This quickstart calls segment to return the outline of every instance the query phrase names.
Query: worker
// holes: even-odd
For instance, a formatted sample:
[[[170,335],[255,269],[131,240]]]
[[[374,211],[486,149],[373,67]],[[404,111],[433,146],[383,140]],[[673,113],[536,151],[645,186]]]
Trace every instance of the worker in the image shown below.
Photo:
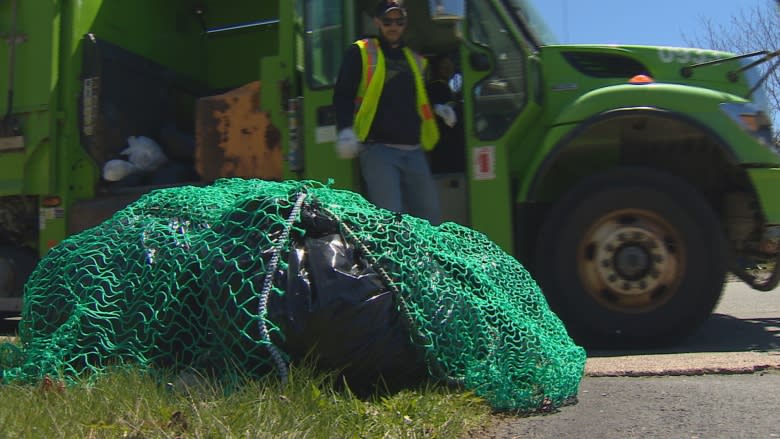
[[[345,53],[335,87],[333,100],[336,113],[338,135],[336,150],[339,157],[346,159],[358,157],[368,199],[378,207],[427,219],[434,225],[440,222],[439,195],[424,152],[436,146],[439,136],[434,112],[452,127],[456,122],[456,114],[453,108],[442,103],[431,106],[424,80],[427,61],[404,44],[403,37],[407,22],[407,12],[398,1],[380,1],[375,8],[373,20],[380,38],[367,38],[356,41]]]

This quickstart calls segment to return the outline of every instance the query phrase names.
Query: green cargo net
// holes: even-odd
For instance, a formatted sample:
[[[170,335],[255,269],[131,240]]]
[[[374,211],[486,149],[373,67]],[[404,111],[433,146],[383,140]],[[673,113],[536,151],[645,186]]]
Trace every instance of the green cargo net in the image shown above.
[[[161,189],[147,194],[100,225],[64,240],[43,258],[26,285],[20,332],[21,347],[0,346],[0,371],[3,383],[33,382],[49,375],[66,379],[103,372],[113,365],[135,365],[144,369],[195,368],[219,375],[238,373],[248,377],[277,373],[284,380],[288,365],[316,353],[322,366],[342,370],[356,386],[394,380],[401,386],[420,377],[459,383],[486,399],[495,409],[528,410],[564,404],[576,395],[586,360],[584,350],[572,342],[560,320],[549,308],[538,286],[523,266],[480,233],[450,222],[434,228],[425,220],[376,208],[356,193],[334,189],[317,182],[222,179],[210,186]]]

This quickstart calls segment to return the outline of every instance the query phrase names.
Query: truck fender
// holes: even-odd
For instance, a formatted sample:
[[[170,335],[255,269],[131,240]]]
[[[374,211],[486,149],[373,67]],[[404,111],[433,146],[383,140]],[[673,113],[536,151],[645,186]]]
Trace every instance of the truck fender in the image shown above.
[[[586,96],[577,101],[579,105],[573,104],[554,122],[543,140],[543,145],[532,160],[527,172],[521,178],[517,201],[533,201],[537,199],[543,179],[553,165],[575,139],[594,125],[613,119],[643,115],[651,117],[676,119],[695,127],[713,138],[723,151],[725,158],[734,163],[738,162],[737,155],[726,138],[728,129],[732,131],[739,130],[722,114],[712,114],[713,101],[709,101],[708,112],[705,112],[705,121],[692,117],[693,112],[683,112],[661,105],[662,99],[642,105],[628,105],[620,107],[614,107],[615,99],[606,99],[602,96]],[[703,104],[691,104],[697,107]],[[634,98],[634,103],[640,101]],[[625,86],[610,87],[624,88]]]

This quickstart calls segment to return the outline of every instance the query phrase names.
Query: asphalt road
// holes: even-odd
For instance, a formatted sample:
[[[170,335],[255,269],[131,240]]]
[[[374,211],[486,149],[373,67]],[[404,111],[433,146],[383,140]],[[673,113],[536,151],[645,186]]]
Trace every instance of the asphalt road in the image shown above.
[[[596,438],[600,439],[659,438],[780,438],[780,289],[770,292],[756,292],[739,283],[730,283],[713,315],[699,332],[680,345],[664,350],[636,352],[601,351],[589,352],[585,376],[581,383],[576,404],[564,407],[550,414],[525,417],[500,416],[482,430],[472,432],[472,438]]]

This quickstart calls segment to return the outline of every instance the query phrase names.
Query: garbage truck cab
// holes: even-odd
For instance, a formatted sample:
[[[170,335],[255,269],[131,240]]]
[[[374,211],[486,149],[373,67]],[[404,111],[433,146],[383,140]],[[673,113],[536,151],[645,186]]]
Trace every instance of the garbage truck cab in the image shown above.
[[[756,289],[769,290],[777,286],[780,204],[771,192],[780,182],[780,153],[772,140],[761,71],[775,52],[739,55],[693,48],[605,45],[558,45],[528,0],[440,1],[408,0],[407,44],[428,59],[450,59],[456,71],[448,80],[460,121],[429,156],[438,185],[445,219],[479,230],[518,258],[529,269],[575,339],[594,346],[639,346],[675,342],[696,329],[711,313],[721,295],[727,271]],[[180,185],[204,185],[225,177],[332,181],[333,187],[363,191],[357,160],[340,160],[334,152],[336,133],[332,94],[344,50],[356,39],[376,34],[370,16],[376,0],[298,0],[294,1],[214,0],[59,1],[9,0],[0,4],[2,35],[0,81],[7,91],[0,145],[0,312],[19,313],[24,283],[39,257],[70,235],[88,229],[152,189]],[[133,161],[133,153],[163,155],[141,167]]]

